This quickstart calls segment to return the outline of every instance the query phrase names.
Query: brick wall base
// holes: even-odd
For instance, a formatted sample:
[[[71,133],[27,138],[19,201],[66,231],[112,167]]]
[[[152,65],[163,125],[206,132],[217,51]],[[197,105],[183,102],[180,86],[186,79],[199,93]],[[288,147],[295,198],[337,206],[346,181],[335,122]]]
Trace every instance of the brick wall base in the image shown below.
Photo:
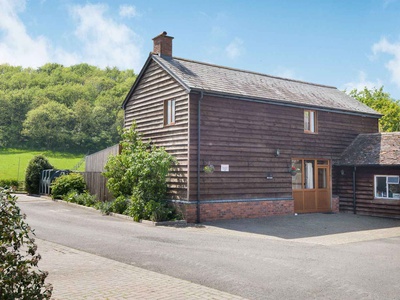
[[[332,198],[332,212],[335,213],[339,213],[339,196],[335,195],[333,195]]]
[[[211,220],[233,219],[254,218],[278,215],[286,215],[294,213],[294,200],[275,200],[273,201],[262,201],[240,202],[228,202],[200,203],[200,222],[213,221]],[[197,213],[196,204],[175,204],[182,213],[187,222],[191,223],[195,223],[197,219],[196,214]]]

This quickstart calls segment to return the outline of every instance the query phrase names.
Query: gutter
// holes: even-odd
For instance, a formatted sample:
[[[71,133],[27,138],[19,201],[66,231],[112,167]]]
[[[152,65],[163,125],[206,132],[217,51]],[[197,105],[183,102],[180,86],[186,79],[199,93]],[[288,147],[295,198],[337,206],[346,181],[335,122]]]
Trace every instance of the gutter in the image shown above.
[[[355,165],[353,168],[353,213],[356,214],[356,171],[357,167]]]
[[[197,184],[196,215],[196,223],[200,223],[200,155],[201,129],[201,124],[200,115],[201,103],[203,99],[204,94],[203,91],[200,91],[200,97],[198,102],[197,117]]]

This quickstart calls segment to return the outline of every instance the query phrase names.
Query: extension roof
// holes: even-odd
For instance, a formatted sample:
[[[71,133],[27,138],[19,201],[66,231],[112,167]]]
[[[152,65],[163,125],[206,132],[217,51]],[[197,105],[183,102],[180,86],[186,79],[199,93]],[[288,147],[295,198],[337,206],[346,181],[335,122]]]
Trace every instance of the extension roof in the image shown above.
[[[379,113],[334,87],[272,76],[264,74],[236,69],[200,62],[174,57],[162,56],[151,54],[143,68],[131,90],[128,94],[123,104],[124,109],[127,102],[133,93],[136,87],[139,83],[148,65],[153,61],[158,64],[189,92],[194,91],[202,91],[206,93],[211,93],[224,96],[236,97],[244,99],[249,99],[278,104],[319,109],[332,110],[345,113],[349,113],[373,116],[377,118],[382,117]]]
[[[378,166],[376,165],[391,166],[400,165],[400,132],[391,132],[389,133],[359,134],[349,147],[344,151],[340,159],[335,165],[350,166]]]

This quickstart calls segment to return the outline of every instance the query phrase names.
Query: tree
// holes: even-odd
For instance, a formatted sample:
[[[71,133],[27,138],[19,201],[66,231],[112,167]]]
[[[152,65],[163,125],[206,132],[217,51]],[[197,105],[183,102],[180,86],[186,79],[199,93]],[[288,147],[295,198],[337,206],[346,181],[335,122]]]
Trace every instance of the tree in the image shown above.
[[[41,171],[48,169],[52,169],[54,168],[43,155],[37,155],[30,161],[28,165],[26,170],[25,183],[25,187],[26,191],[30,194],[39,194],[39,190],[41,174]]]
[[[29,112],[23,126],[24,127],[23,134],[30,139],[31,143],[37,147],[44,146],[44,148],[53,150],[60,149],[69,149],[72,147],[71,142],[71,133],[75,125],[75,116],[72,110],[62,104],[52,101],[50,102],[30,111]]]
[[[359,91],[355,89],[349,92],[349,95],[363,103],[372,108],[378,112],[383,115],[379,122],[380,131],[385,132],[389,132],[400,131],[400,102],[391,98],[390,94],[383,91],[383,87],[377,89],[375,88],[370,90],[366,88],[363,90]]]
[[[32,236],[33,233],[28,225],[24,220],[25,216],[21,214],[20,208],[16,205],[16,196],[11,196],[9,192],[0,188],[0,284],[0,295],[1,299],[50,299],[52,292],[52,286],[44,283],[48,273],[38,269],[38,263],[41,258],[37,251],[37,247]]]

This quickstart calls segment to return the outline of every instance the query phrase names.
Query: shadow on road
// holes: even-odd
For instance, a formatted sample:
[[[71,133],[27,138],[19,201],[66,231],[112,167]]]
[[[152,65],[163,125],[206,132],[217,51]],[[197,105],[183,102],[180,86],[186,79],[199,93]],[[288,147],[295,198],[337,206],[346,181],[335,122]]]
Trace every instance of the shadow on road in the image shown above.
[[[243,232],[267,235],[287,239],[293,239],[329,235],[333,234],[353,232],[389,228],[400,227],[400,220],[396,219],[382,218],[341,213],[337,214],[323,214],[315,213],[313,214],[304,214],[285,216],[275,216],[263,218],[234,220],[224,220],[208,222],[203,223],[204,225]]]

